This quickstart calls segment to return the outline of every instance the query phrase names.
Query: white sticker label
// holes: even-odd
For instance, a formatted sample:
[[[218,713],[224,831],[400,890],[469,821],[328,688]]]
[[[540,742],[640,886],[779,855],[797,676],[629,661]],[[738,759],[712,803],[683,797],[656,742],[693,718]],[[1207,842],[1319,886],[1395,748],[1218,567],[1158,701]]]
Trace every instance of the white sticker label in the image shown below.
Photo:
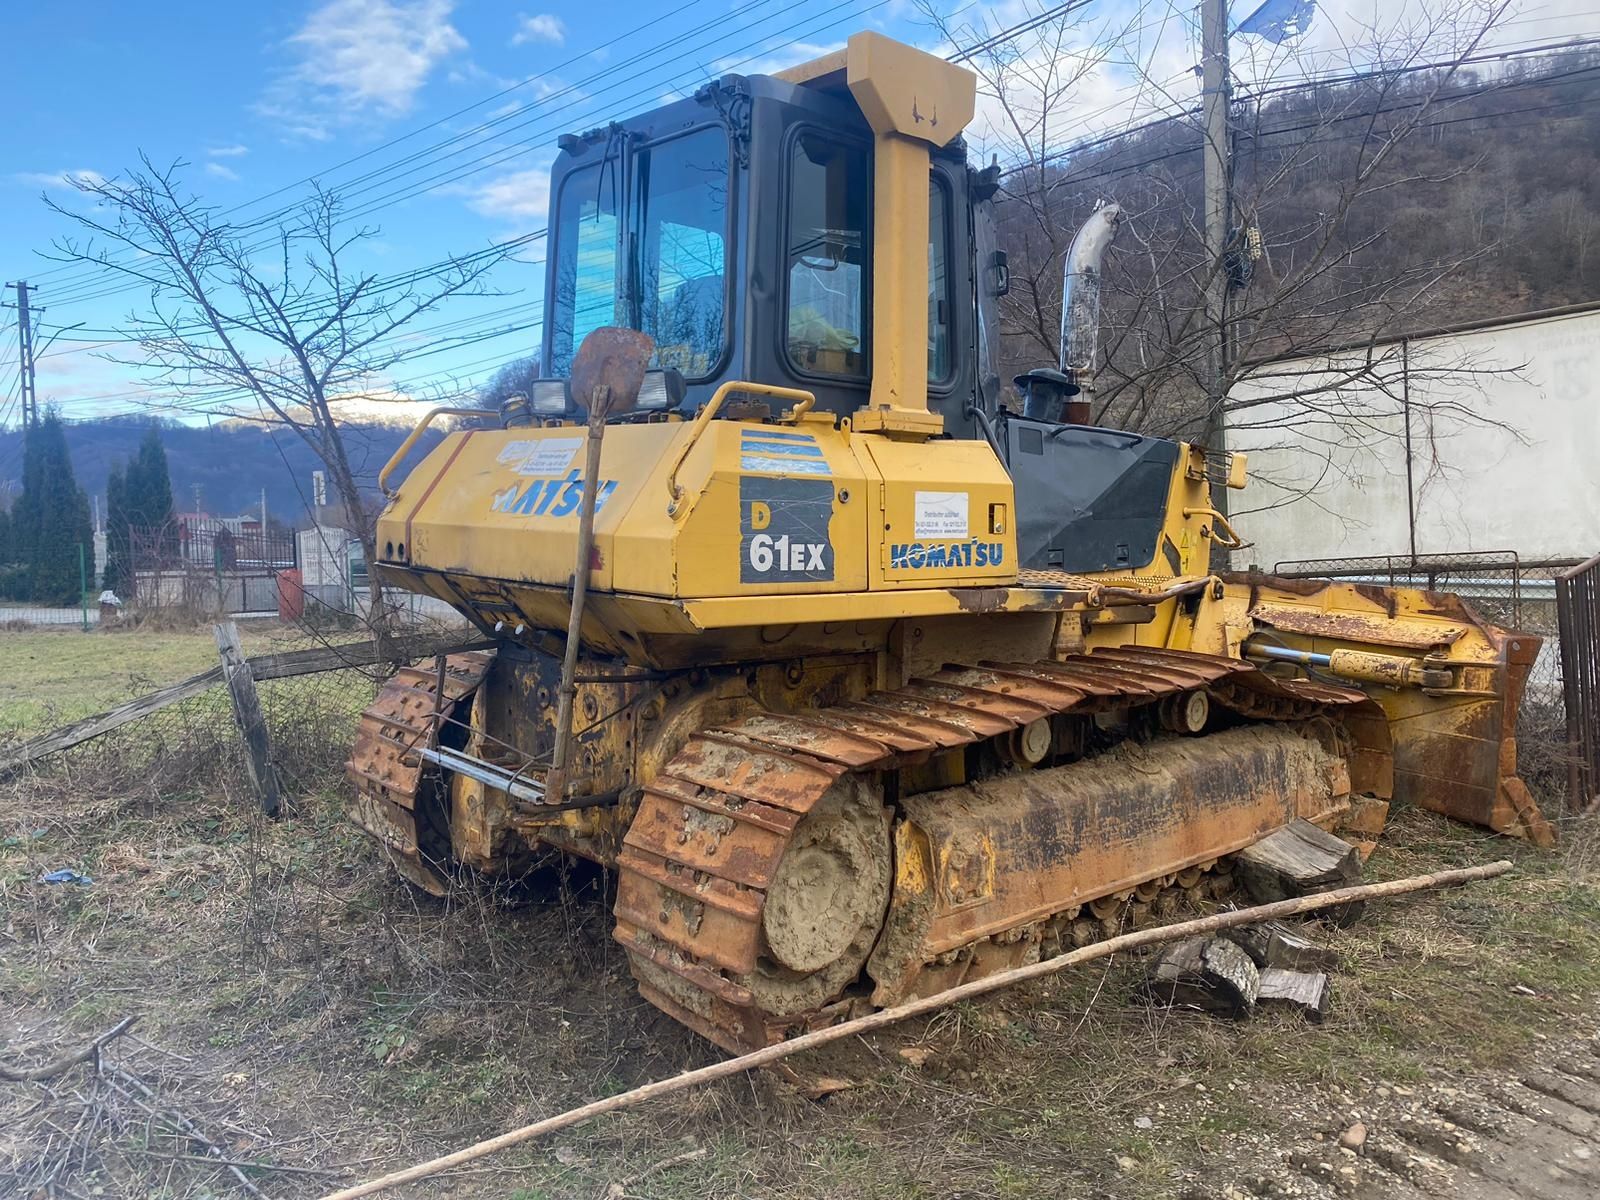
[[[568,438],[553,438],[527,443],[528,449],[520,462],[514,468],[518,475],[556,475],[568,469],[575,454],[583,444],[583,437]]]
[[[969,492],[932,492],[916,491],[915,496],[914,523],[914,536],[918,539],[966,539],[969,535]]]
[[[536,444],[532,441],[526,440],[515,440],[506,444],[499,452],[497,456],[497,462],[501,465],[520,461],[530,453]]]

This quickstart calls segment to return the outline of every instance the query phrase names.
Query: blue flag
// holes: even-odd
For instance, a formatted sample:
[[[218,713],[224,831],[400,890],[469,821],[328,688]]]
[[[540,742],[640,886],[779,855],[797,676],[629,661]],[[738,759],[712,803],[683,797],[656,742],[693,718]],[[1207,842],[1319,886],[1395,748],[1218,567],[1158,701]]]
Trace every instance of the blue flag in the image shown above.
[[[1266,0],[1258,8],[1235,27],[1235,33],[1255,35],[1275,44],[1303,34],[1308,30],[1315,10],[1315,0]]]

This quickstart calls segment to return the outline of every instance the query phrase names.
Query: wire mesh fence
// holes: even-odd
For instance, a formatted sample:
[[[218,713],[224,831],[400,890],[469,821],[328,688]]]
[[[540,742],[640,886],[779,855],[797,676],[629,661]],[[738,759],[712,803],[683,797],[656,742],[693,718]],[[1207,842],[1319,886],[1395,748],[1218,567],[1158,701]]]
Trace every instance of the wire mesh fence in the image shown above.
[[[1541,650],[1529,672],[1518,717],[1519,772],[1541,800],[1566,804],[1572,751],[1568,735],[1562,664],[1561,627],[1557,609],[1557,577],[1578,560],[1523,561],[1515,551],[1491,551],[1448,555],[1396,555],[1279,561],[1272,573],[1286,578],[1325,578],[1390,587],[1414,587],[1461,596],[1484,619],[1501,627],[1542,638]]]
[[[13,603],[0,603],[0,628],[46,627],[89,628],[98,624],[100,617],[98,605],[84,603],[72,606],[50,606]]]
[[[77,781],[104,794],[120,791],[155,796],[243,783],[247,778],[245,750],[224,670],[218,667],[172,684],[95,715],[29,738],[0,736],[0,775],[54,776]],[[458,626],[364,640],[332,642],[249,659],[255,694],[267,732],[270,763],[285,794],[303,795],[338,784],[362,714],[385,681],[404,664],[469,645],[468,632]]]
[[[219,680],[203,691],[29,766],[34,773],[92,778],[97,788],[173,793],[213,787],[244,779],[244,753],[227,686]],[[272,763],[290,794],[305,794],[337,784],[361,711],[370,703],[390,668],[386,666],[331,670],[256,684],[270,736]]]

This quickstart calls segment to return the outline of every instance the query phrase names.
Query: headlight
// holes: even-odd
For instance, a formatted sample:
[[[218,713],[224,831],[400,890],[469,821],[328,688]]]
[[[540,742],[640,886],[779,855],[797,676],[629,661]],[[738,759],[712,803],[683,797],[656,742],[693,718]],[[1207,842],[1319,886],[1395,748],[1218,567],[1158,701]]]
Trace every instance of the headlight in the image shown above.
[[[686,383],[681,373],[675,368],[649,370],[645,373],[635,409],[650,411],[664,411],[672,409],[681,403],[686,393]]]
[[[559,379],[541,379],[534,382],[529,394],[529,403],[533,411],[544,416],[564,416],[569,410],[568,390],[566,381]]]

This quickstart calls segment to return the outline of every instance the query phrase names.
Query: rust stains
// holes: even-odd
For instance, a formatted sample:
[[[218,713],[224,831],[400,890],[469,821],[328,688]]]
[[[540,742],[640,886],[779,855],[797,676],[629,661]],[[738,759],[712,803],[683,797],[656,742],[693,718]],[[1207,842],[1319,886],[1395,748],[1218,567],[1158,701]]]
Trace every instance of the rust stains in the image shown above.
[[[1283,631],[1302,634],[1306,636],[1421,650],[1450,646],[1466,633],[1465,627],[1401,622],[1360,613],[1319,611],[1272,604],[1254,604],[1247,615],[1259,624]]]
[[[626,947],[642,995],[677,1019],[731,1051],[767,1044],[826,1017],[849,979],[821,989],[802,1009],[766,1007],[764,910],[784,857],[803,845],[801,824],[841,788],[885,770],[902,770],[1052,716],[1161,700],[1204,688],[1216,703],[1249,718],[1280,722],[1326,719],[1331,709],[1361,717],[1371,705],[1363,693],[1307,681],[1274,679],[1237,659],[1172,650],[1111,647],[1046,663],[991,663],[948,669],[893,690],[798,714],[759,713],[694,735],[645,789],[619,859],[616,939]],[[1382,719],[1371,736],[1349,738],[1367,758],[1326,770],[1335,755],[1283,725],[1266,737],[1275,746],[1289,746],[1300,765],[1289,770],[1276,750],[1244,759],[1205,738],[1184,740],[1186,806],[1165,815],[1162,806],[1116,799],[1139,773],[1086,765],[1081,777],[1098,776],[1111,796],[1093,820],[1116,824],[1128,833],[1110,861],[1068,870],[1067,897],[1138,871],[1140,829],[1162,840],[1150,871],[1205,861],[1255,839],[1308,806],[1321,812],[1356,780],[1388,790]],[[936,912],[979,912],[1009,886],[1022,889],[1026,863],[1064,863],[1071,847],[1099,844],[1087,816],[1081,829],[1035,812],[1017,832],[983,829],[942,842],[926,862],[928,878],[899,912],[921,930]],[[874,978],[892,989],[933,986],[939,975],[922,973],[924,938],[909,927],[879,942],[870,967]],[[1029,936],[1007,928],[999,959],[1028,952]],[[979,968],[951,960],[950,971]],[[1241,808],[1218,797],[1246,797]],[[796,996],[813,985],[796,979]]]

